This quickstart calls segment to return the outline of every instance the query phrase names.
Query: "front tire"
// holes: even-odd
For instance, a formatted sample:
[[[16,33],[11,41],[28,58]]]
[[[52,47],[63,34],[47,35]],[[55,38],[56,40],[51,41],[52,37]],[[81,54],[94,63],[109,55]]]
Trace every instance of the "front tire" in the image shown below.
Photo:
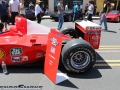
[[[92,48],[90,44],[85,41],[81,39],[74,39],[68,42],[67,43],[63,48],[62,51],[62,61],[63,65],[68,71],[76,73],[83,73],[89,70],[94,66],[96,59],[96,53],[94,49]]]

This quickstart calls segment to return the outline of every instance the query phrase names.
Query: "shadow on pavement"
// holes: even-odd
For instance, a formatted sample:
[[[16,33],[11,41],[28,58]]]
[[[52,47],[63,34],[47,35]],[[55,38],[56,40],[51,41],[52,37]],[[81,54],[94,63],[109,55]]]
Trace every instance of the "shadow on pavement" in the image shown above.
[[[29,73],[43,73],[43,67],[41,66],[33,66],[35,67],[31,66],[8,66],[7,69],[10,75],[12,73],[17,73],[15,74],[20,73],[18,74],[23,73],[25,74],[26,72],[26,74]],[[0,73],[2,73],[2,69],[0,69]]]
[[[68,80],[66,80],[56,85],[67,87],[71,88],[80,89],[78,87],[73,84],[73,83]]]
[[[68,78],[69,77],[80,79],[90,79],[101,78],[102,76],[102,75],[99,71],[99,69],[111,69],[111,68],[104,60],[97,52],[97,60],[100,60],[104,61],[104,65],[105,63],[107,66],[102,66],[102,64],[101,62],[100,63],[96,63],[98,62],[96,61],[95,65],[100,64],[101,64],[100,66],[95,66],[90,70],[84,73],[80,74],[71,73],[66,70],[63,66],[59,67],[59,70],[64,73],[67,74]],[[32,73],[39,73],[43,74],[44,72],[44,66],[9,66],[7,67],[8,69],[9,74],[10,73],[14,73],[19,74],[23,73],[27,74]],[[68,87],[78,89],[80,89],[70,81],[68,80],[62,82],[56,85],[61,86]],[[2,69],[0,69],[0,73],[2,73]]]
[[[104,30],[101,32],[108,32],[112,33],[116,33],[118,32],[110,30],[104,31]]]
[[[107,64],[109,63],[105,62],[105,61],[96,51],[97,57],[97,59],[95,64],[95,68],[98,69],[113,69]],[[98,62],[98,60],[99,60],[99,61]]]
[[[90,70],[84,73],[80,74],[71,73],[66,70],[63,66],[64,65],[61,65],[59,66],[59,70],[63,72],[64,73],[68,73],[66,74],[70,77],[77,78],[81,78],[79,79],[84,78],[88,79],[97,78],[101,78],[102,76],[98,69],[111,69],[111,68],[104,60],[97,52],[97,61],[96,62],[94,67]],[[23,65],[13,66],[7,66],[8,72],[11,73],[44,73],[44,61],[39,61],[34,63],[33,63],[26,65],[28,64]],[[0,73],[2,73],[2,69],[0,69]],[[103,62],[97,62],[98,60],[101,61],[100,60]],[[107,66],[102,66],[103,64],[103,63]],[[59,63],[61,64],[61,62]]]

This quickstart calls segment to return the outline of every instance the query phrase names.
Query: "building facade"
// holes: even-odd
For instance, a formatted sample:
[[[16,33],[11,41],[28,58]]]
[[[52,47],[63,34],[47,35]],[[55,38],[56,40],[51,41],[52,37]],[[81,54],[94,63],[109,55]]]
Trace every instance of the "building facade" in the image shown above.
[[[120,0],[110,0],[111,8],[113,10],[120,10]],[[104,0],[92,0],[97,6],[97,10],[95,11],[100,12],[103,8],[103,6]]]
[[[68,3],[69,9],[72,9],[75,3],[78,3],[79,5],[82,4],[83,6],[83,12],[84,12],[86,4],[91,0],[63,0],[63,5],[65,6],[66,3]],[[42,3],[46,6],[48,6],[49,10],[50,13],[54,13],[53,12],[57,11],[56,7],[58,3],[58,0],[39,0],[44,2]],[[110,1],[111,5],[111,9],[118,10],[120,10],[120,0],[112,0]],[[103,6],[104,0],[92,0],[94,3],[95,4],[97,5],[97,9],[96,12],[100,12],[102,10]],[[29,3],[32,1],[35,5],[36,0],[25,0],[26,6],[28,2]]]

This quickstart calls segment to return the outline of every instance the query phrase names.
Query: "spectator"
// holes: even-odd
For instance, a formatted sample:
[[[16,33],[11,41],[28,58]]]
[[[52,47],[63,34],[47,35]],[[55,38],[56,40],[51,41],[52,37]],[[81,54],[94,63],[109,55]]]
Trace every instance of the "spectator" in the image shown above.
[[[45,14],[48,15],[49,14],[49,10],[47,6],[46,9]]]
[[[0,34],[4,33],[3,32],[3,30],[4,26],[3,23],[0,23]]]
[[[62,27],[64,20],[63,14],[64,8],[62,2],[63,4],[63,0],[59,0],[59,2],[57,6],[58,12],[59,21],[58,25],[58,29],[59,31]]]
[[[37,18],[37,23],[39,23],[40,25],[41,21],[41,13],[43,12],[40,6],[39,5],[41,1],[36,1],[35,11],[35,15]]]
[[[78,4],[75,4],[73,8],[74,15],[73,18],[73,22],[78,18],[79,10]]]
[[[83,5],[81,3],[80,7],[80,11],[82,14]]]
[[[29,7],[29,9],[34,9],[34,6],[32,2],[30,2]]]
[[[8,14],[8,8],[9,10],[8,6],[9,7],[8,3],[4,0],[0,1],[0,11],[1,21],[4,25],[5,26],[5,30],[7,30],[7,26]]]
[[[12,25],[15,25],[15,17],[20,14],[20,4],[19,0],[10,0],[9,3],[9,15],[12,19]]]
[[[68,2],[65,6],[65,10],[68,10]]]
[[[24,0],[21,0],[20,7],[20,15],[24,17],[25,17],[25,9],[26,9],[24,5]]]
[[[86,4],[85,9],[85,14],[88,10],[88,4]]]
[[[93,13],[94,9],[94,7],[91,0],[90,2],[89,0],[89,5],[88,10],[86,14],[89,14],[87,16],[87,20],[92,21],[93,21],[92,18]]]
[[[109,0],[104,0],[104,6],[102,10],[102,12],[101,10],[99,16],[100,14],[101,18],[99,25],[103,25],[102,24],[104,21],[104,25],[105,29],[103,30],[107,31],[108,27],[107,26],[107,22],[106,17],[110,9],[110,5]]]
[[[94,13],[93,11],[95,17],[96,14],[96,11],[97,7],[95,3],[94,8]]]

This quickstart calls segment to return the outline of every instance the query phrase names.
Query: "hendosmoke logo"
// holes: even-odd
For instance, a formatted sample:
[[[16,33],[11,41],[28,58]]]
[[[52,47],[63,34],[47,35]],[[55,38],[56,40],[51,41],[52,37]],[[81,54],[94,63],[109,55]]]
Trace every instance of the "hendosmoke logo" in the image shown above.
[[[29,86],[20,85],[16,86],[0,86],[0,90],[42,90],[43,86]]]

